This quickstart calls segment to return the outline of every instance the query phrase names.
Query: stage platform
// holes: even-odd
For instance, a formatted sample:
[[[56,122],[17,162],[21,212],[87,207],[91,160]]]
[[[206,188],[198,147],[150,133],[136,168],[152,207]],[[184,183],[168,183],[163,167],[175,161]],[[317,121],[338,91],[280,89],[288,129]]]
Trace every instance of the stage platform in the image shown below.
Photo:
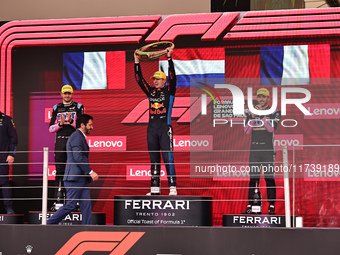
[[[167,255],[171,254],[182,255],[205,255],[210,254],[214,255],[227,254],[281,255],[322,254],[339,254],[340,244],[337,239],[340,234],[340,229],[293,228],[260,228],[206,227],[176,227],[136,226],[76,226],[50,225],[46,226],[25,224],[16,225],[1,225],[0,230],[0,253],[5,254],[29,254],[26,250],[31,249],[31,254],[55,254],[60,255],[71,254],[97,254],[154,255],[158,254]]]
[[[198,196],[114,196],[114,225],[137,225],[170,226],[212,226],[212,209],[213,205],[212,201],[212,197]]]

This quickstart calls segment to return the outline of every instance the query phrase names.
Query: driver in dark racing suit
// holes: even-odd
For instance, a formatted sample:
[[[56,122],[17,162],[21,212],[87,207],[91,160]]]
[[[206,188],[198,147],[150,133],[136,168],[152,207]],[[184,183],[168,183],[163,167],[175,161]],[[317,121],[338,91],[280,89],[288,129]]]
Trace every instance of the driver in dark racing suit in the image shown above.
[[[171,58],[172,50],[171,48],[167,48],[167,55],[169,66],[169,85],[165,86],[167,78],[164,72],[156,71],[152,77],[154,86],[150,86],[145,80],[142,75],[139,59],[136,53],[134,54],[135,62],[135,77],[137,82],[143,91],[147,96],[149,100],[149,121],[147,133],[147,141],[151,164],[151,192],[146,195],[160,195],[160,170],[161,156],[159,151],[162,150],[163,161],[164,161],[166,167],[168,182],[170,189],[169,195],[177,195],[176,184],[176,179],[173,152],[173,131],[171,123],[171,114],[176,92],[176,76],[173,62]]]
[[[56,173],[55,180],[56,186],[60,186],[63,187],[63,178],[67,159],[66,146],[67,141],[70,136],[76,129],[76,122],[77,116],[84,113],[84,108],[82,104],[78,103],[72,101],[73,95],[73,88],[69,85],[64,85],[61,91],[61,95],[63,99],[63,102],[55,105],[53,107],[52,117],[50,122],[49,129],[49,133],[56,133],[55,146],[55,153]],[[56,210],[53,205],[52,210]],[[57,195],[57,191],[55,195]]]
[[[254,189],[259,183],[262,167],[263,170],[267,188],[267,195],[269,203],[269,208],[268,210],[269,214],[275,214],[276,186],[274,176],[274,169],[273,169],[275,160],[274,137],[274,131],[277,127],[281,117],[281,114],[279,110],[275,110],[272,114],[265,116],[258,116],[249,112],[247,116],[246,125],[244,129],[244,133],[252,135],[249,160],[249,165],[250,169],[249,173],[250,177],[248,197],[249,203],[246,210],[243,214],[248,214],[252,213],[251,207]],[[257,99],[258,103],[254,108],[258,110],[266,110],[270,109],[268,105],[269,97],[269,91],[265,88],[261,88],[257,90]]]

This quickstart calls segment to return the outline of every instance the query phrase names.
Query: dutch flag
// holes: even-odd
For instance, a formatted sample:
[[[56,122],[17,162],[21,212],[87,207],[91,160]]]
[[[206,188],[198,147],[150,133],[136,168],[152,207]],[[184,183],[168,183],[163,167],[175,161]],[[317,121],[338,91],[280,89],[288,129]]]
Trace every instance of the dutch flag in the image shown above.
[[[200,82],[209,83],[209,79],[224,79],[225,73],[225,49],[221,47],[214,48],[200,48],[178,49],[174,49],[172,58],[174,63],[177,80],[177,87],[190,87],[190,79],[200,80]],[[159,70],[164,71],[168,76],[168,62],[165,56],[159,59]]]

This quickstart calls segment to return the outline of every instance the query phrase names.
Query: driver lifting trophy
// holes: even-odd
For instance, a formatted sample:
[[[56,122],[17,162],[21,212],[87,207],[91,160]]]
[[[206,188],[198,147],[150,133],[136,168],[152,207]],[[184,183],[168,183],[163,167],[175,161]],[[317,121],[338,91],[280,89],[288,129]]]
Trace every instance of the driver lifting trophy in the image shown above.
[[[170,190],[169,195],[175,196],[177,195],[176,184],[176,177],[174,164],[173,147],[173,130],[171,122],[171,113],[175,97],[176,89],[176,76],[172,56],[174,44],[170,42],[160,42],[147,45],[135,51],[134,55],[135,63],[135,77],[138,84],[149,100],[149,120],[147,132],[147,141],[151,164],[151,192],[146,195],[161,195],[160,184],[161,150],[167,173],[168,183]],[[152,79],[152,86],[143,78],[140,64],[140,60],[153,60],[165,55],[167,56],[169,66],[168,75],[168,81],[165,73],[161,71],[156,71],[150,79]]]

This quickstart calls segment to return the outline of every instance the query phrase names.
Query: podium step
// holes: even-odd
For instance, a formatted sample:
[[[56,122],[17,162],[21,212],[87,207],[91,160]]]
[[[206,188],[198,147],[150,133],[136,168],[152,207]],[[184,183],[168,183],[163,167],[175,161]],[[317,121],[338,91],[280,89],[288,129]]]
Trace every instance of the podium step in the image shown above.
[[[283,215],[271,215],[251,214],[242,214],[238,215],[223,215],[223,226],[232,227],[285,227],[286,225],[285,216]]]
[[[63,225],[81,225],[82,223],[82,216],[81,212],[72,212],[64,218],[61,222],[60,224]],[[106,214],[103,212],[92,212],[92,225],[106,225]],[[30,211],[29,214],[29,219],[28,223],[31,224],[41,224],[42,215],[42,211]],[[47,218],[51,217],[55,212],[47,212]]]
[[[194,196],[114,196],[114,225],[143,225],[166,226],[212,226],[212,197]]]
[[[24,220],[24,215],[22,214],[0,214],[0,224],[22,224],[24,223],[23,218]]]

